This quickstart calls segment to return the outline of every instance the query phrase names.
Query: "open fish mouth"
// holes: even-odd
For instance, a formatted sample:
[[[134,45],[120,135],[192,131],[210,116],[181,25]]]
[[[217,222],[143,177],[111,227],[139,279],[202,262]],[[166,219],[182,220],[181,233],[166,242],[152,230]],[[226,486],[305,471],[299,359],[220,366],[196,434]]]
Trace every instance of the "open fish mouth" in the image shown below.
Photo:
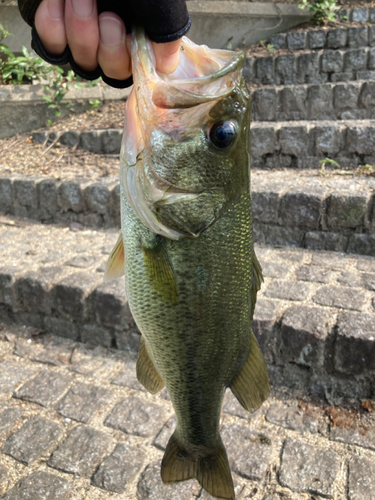
[[[184,204],[186,208],[190,201],[200,199],[196,202],[206,215],[208,221],[202,225],[202,229],[214,221],[219,211],[218,206],[210,208],[210,198],[207,194],[207,188],[195,189],[177,185],[155,171],[152,159],[152,151],[166,136],[170,141],[169,147],[173,147],[173,137],[177,137],[176,141],[180,141],[196,132],[201,127],[215,103],[233,93],[235,87],[241,77],[241,72],[245,59],[245,53],[210,49],[205,46],[197,46],[184,36],[182,40],[179,66],[173,74],[167,75],[157,73],[151,44],[146,37],[142,28],[134,27],[132,39],[132,52],[134,87],[126,105],[126,119],[124,136],[121,151],[121,166],[120,181],[125,195],[130,205],[143,224],[155,233],[176,240],[186,237],[197,237],[200,231],[194,223],[191,229],[176,213],[172,205]],[[164,209],[168,205],[170,224],[160,218],[160,208]]]

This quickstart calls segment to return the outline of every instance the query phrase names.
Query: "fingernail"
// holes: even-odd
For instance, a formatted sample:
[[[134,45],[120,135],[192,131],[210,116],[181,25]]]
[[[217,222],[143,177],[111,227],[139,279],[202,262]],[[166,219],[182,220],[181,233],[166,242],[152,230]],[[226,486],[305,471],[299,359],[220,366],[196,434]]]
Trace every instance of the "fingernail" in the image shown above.
[[[78,16],[84,18],[91,16],[93,12],[94,8],[94,4],[93,0],[72,0],[72,4],[74,13]]]
[[[99,20],[100,37],[100,41],[105,45],[110,46],[117,46],[124,42],[125,38],[125,32],[123,24],[117,19],[112,17],[100,17]]]
[[[49,0],[48,5],[48,12],[51,18],[56,19],[62,19],[64,16],[64,6],[65,6],[64,2],[62,2],[58,0]]]

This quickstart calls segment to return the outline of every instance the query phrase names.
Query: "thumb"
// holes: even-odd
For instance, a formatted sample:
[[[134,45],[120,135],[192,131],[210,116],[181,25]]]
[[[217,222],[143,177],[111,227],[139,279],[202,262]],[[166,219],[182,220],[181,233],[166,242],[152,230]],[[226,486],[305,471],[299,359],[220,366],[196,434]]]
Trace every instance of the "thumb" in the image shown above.
[[[181,39],[179,39],[174,41],[166,43],[158,43],[152,42],[156,63],[156,70],[162,73],[168,74],[173,73],[176,69],[179,63],[180,57],[180,49]]]

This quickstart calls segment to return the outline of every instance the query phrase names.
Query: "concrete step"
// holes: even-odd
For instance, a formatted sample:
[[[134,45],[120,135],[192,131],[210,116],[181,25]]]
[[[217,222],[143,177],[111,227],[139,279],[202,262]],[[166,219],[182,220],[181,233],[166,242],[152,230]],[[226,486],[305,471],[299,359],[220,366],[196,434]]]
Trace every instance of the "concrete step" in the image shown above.
[[[375,258],[328,252],[256,246],[256,250],[264,271],[265,281],[259,294],[253,325],[254,331],[264,352],[271,374],[288,386],[295,384],[324,395],[324,386],[334,391],[343,386],[348,397],[370,397],[375,389],[375,292]],[[135,353],[139,346],[139,335],[127,303],[123,277],[108,283],[103,283],[104,264],[118,236],[118,231],[72,230],[55,226],[40,225],[8,218],[2,220],[0,227],[0,319],[4,323],[30,326],[59,336],[100,346],[113,347]]]
[[[275,86],[266,86],[259,88],[250,88],[253,102],[252,109],[252,120],[257,121],[278,121],[282,122],[304,120],[362,120],[375,119],[375,81],[354,81],[350,82],[315,84],[302,84]]]
[[[293,246],[322,250],[330,250],[369,255],[375,255],[375,178],[349,175],[345,172],[334,173],[327,164],[326,175],[319,175],[319,171],[297,171],[293,170],[277,171],[252,170],[252,193],[254,226],[256,241],[267,244]],[[99,181],[63,181],[45,178],[0,177],[0,212],[43,222],[67,225],[75,222],[84,227],[103,228],[120,228],[120,192],[118,178],[103,179]]]
[[[359,80],[375,80],[375,46],[366,46],[354,49],[350,48],[296,51],[292,52],[288,51],[278,51],[261,56],[249,55],[246,60],[244,74],[246,80],[249,86],[258,85],[288,85],[293,84],[337,82]],[[374,27],[374,37],[375,41],[375,24]]]

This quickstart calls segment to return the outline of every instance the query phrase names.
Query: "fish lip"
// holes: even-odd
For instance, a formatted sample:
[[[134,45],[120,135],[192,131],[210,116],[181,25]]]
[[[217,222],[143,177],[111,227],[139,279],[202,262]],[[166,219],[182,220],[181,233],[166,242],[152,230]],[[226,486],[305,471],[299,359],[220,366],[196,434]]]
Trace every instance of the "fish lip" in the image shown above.
[[[136,25],[133,30],[132,47],[132,57],[135,70],[134,72],[136,80],[137,70],[141,70],[146,81],[151,84],[151,98],[154,105],[159,108],[170,109],[180,109],[193,107],[199,104],[217,100],[227,96],[232,93],[234,86],[233,80],[227,82],[227,86],[219,92],[215,88],[215,92],[207,92],[207,86],[231,73],[238,71],[244,66],[246,55],[243,51],[235,52],[231,56],[221,69],[211,74],[199,77],[182,79],[166,80],[162,79],[156,71],[154,61],[151,45],[146,36],[144,29]],[[184,48],[184,36],[181,47]],[[228,52],[228,58],[232,51],[221,51]]]

